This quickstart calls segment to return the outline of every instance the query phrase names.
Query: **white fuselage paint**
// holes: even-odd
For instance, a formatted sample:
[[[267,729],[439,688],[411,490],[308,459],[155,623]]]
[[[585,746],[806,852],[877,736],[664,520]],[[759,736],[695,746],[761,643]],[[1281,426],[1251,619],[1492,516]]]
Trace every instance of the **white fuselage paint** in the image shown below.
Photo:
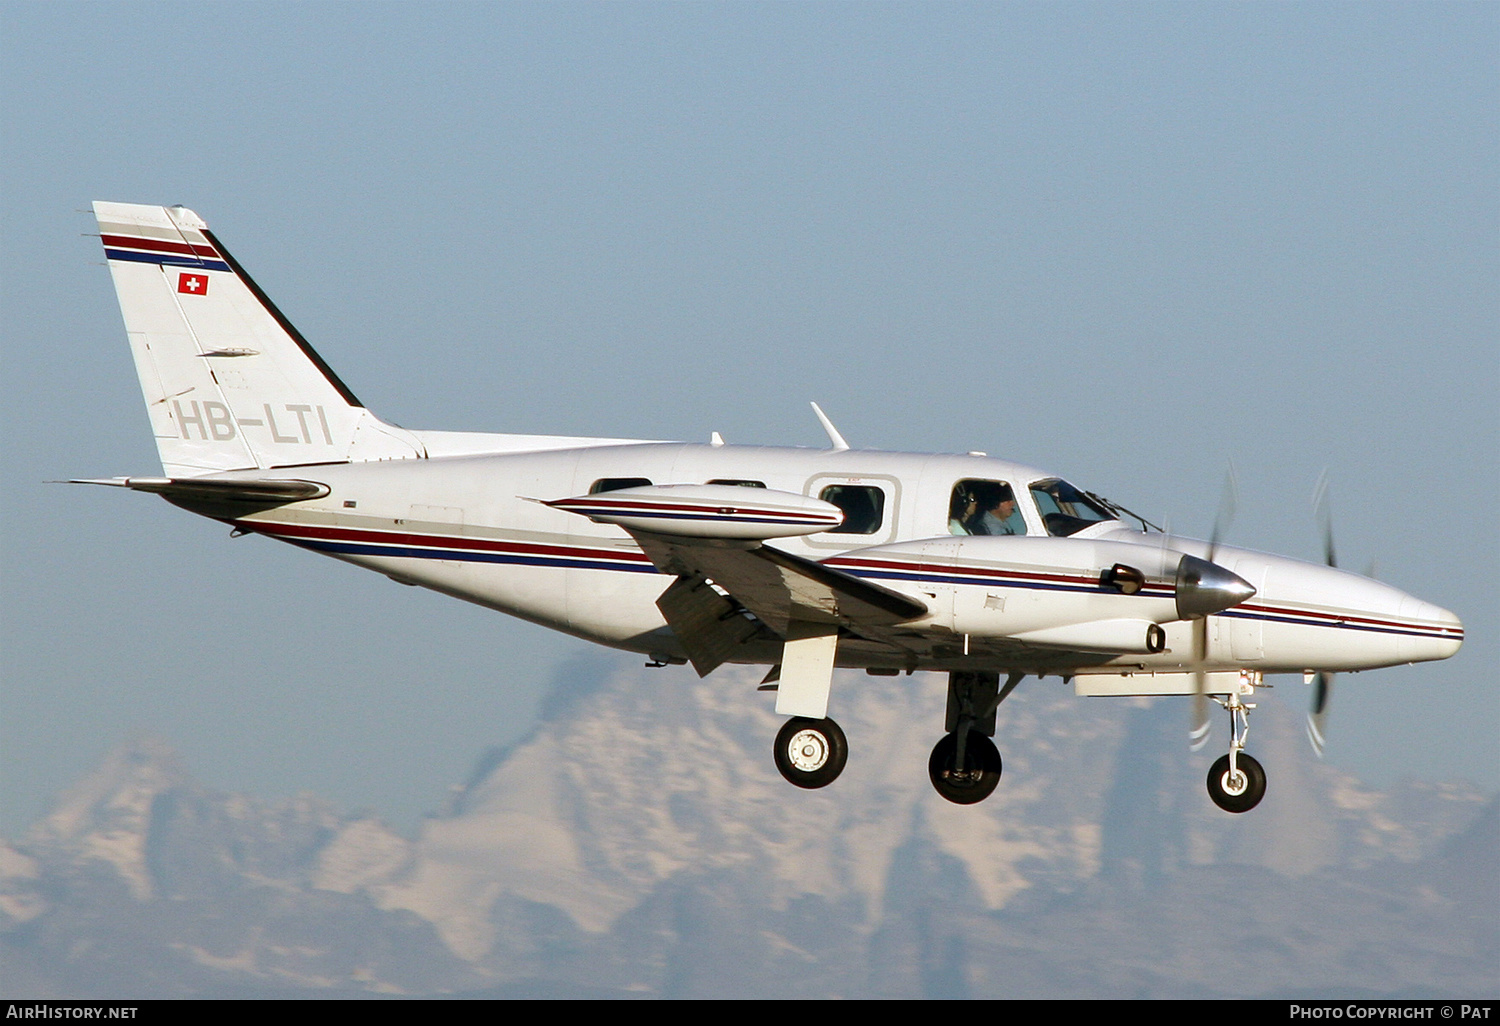
[[[839,666],[1120,674],[1180,672],[1192,662],[1191,624],[1176,617],[1172,574],[1182,553],[1208,557],[1206,543],[1130,530],[1118,522],[1099,523],[1069,538],[1050,538],[1026,486],[1053,475],[991,457],[673,443],[538,439],[529,453],[521,436],[490,436],[500,453],[230,472],[215,477],[312,479],[331,487],[327,496],[246,516],[238,524],[391,576],[609,646],[678,658],[683,654],[654,603],[671,579],[659,573],[624,530],[539,503],[584,494],[600,478],[646,479],[658,485],[750,478],[780,491],[815,497],[830,484],[878,485],[887,493],[883,524],[874,534],[823,533],[774,539],[773,546],[835,567],[922,600],[931,613],[907,626],[924,639],[905,650],[887,645],[840,642]],[[1210,618],[1208,669],[1264,672],[1349,671],[1448,657],[1462,644],[1462,626],[1454,615],[1378,582],[1331,568],[1220,545],[1212,558],[1258,588],[1251,600]],[[1011,484],[1028,533],[1024,538],[949,535],[948,504],[956,482],[970,478]],[[1067,637],[1075,624],[1101,623],[1100,636],[1158,623],[1167,631],[1165,652],[1061,651],[1055,644],[1017,645],[1016,636]],[[1118,561],[1143,571],[1148,585],[1132,596],[1101,585],[1100,574]],[[485,437],[412,432],[435,452],[481,450]],[[777,662],[779,645],[745,652],[744,661]]]

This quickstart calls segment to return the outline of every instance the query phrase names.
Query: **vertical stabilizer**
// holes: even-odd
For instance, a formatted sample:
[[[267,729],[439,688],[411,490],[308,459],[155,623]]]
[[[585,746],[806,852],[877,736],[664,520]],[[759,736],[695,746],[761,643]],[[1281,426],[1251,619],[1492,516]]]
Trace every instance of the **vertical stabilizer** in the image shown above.
[[[184,208],[94,202],[95,211],[164,470],[171,477],[188,477],[227,470],[420,457],[426,454],[416,437],[373,416],[356,398],[234,260],[195,213]]]

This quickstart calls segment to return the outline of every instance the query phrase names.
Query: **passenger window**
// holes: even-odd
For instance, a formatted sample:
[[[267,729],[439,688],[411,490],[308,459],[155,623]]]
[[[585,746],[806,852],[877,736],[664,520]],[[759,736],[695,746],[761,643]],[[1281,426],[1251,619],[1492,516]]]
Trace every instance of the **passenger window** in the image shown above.
[[[596,481],[590,486],[588,494],[595,494],[629,488],[647,486],[652,485],[652,481],[644,478],[604,478]]]
[[[754,480],[732,479],[711,479],[705,483],[712,485],[723,485],[765,489],[766,487],[765,482]]]
[[[881,527],[883,522],[884,493],[881,488],[870,486],[836,485],[826,487],[819,493],[819,498],[836,506],[845,513],[844,523],[826,533],[838,533],[867,535],[876,533]]]
[[[1027,531],[1024,519],[1018,507],[1014,492],[1008,484],[999,481],[966,479],[958,482],[951,493],[948,521],[949,533],[955,535],[1025,535]]]

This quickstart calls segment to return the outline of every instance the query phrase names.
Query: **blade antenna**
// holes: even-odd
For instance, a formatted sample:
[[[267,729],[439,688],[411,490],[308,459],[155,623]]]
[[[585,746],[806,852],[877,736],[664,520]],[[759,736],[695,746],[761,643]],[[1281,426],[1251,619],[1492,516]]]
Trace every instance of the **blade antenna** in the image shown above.
[[[811,406],[820,423],[830,439],[832,449],[836,451],[843,451],[851,448],[816,402],[812,402]]]

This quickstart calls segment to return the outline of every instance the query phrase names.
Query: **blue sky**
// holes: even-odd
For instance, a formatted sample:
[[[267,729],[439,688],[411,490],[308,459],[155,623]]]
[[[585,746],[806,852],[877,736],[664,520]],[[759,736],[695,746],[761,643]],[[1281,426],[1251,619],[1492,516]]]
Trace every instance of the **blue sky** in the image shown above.
[[[1489,4],[9,4],[1,6],[0,307],[5,404],[0,829],[12,834],[130,731],[162,734],[209,784],[274,796],[306,789],[411,826],[489,745],[520,737],[582,643],[256,538],[244,539],[150,498],[44,482],[158,469],[112,291],[86,210],[90,200],[182,204],[195,208],[361,398],[383,417],[413,427],[760,442],[823,445],[806,401],[817,399],[853,445],[912,450],[985,450],[1059,472],[1186,533],[1207,534],[1230,460],[1241,482],[1234,543],[1314,559],[1321,543],[1309,496],[1327,469],[1342,561],[1461,614],[1470,638],[1452,661],[1340,679],[1328,759],[1372,781],[1461,777],[1500,788],[1496,512],[1500,301],[1500,10]],[[1301,706],[1307,689],[1292,679],[1276,695]]]

